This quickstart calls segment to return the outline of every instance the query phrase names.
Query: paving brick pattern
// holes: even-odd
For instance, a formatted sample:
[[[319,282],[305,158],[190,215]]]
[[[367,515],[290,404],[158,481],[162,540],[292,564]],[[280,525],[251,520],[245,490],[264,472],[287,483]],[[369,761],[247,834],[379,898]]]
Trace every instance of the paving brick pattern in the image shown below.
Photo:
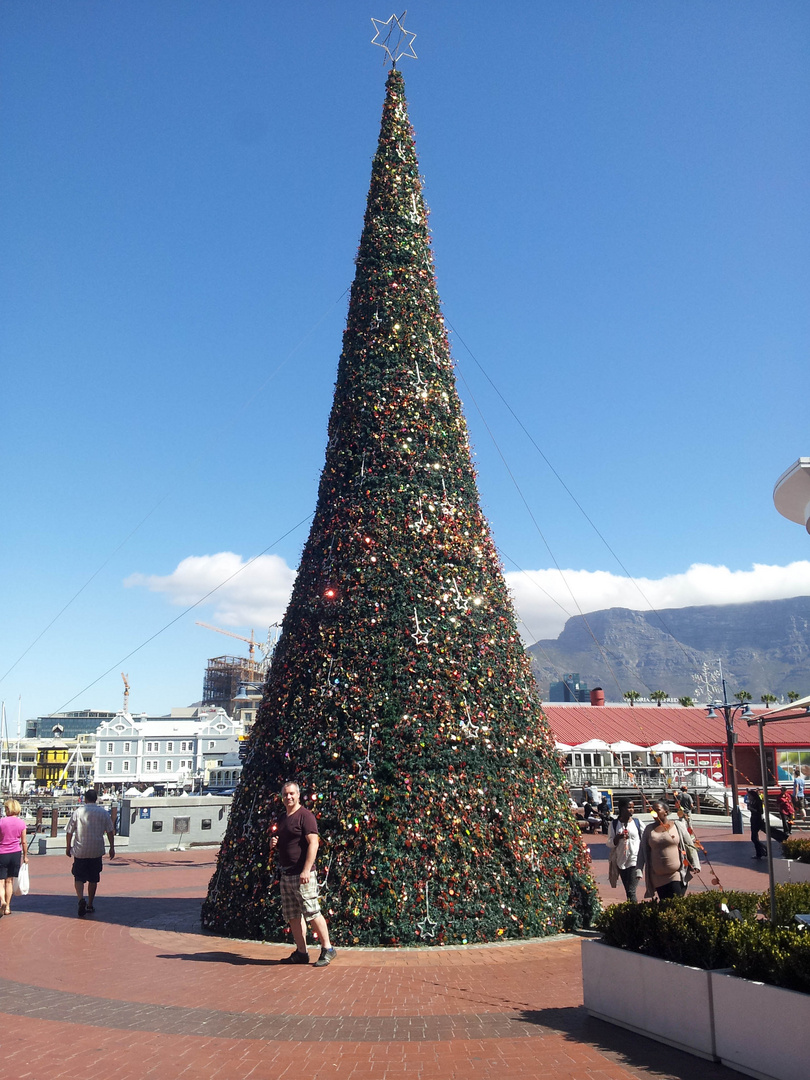
[[[15,900],[13,915],[0,919],[0,1080],[62,1080],[92,1073],[110,1080],[151,1077],[216,1078],[336,1078],[340,1080],[389,1080],[399,1077],[451,1080],[546,1077],[570,1080],[626,1080],[643,1077],[677,1080],[732,1080],[737,1074],[592,1019],[583,1012],[578,939],[574,936],[482,946],[401,950],[344,949],[326,970],[280,965],[292,945],[233,941],[201,933],[198,910],[215,862],[211,851],[168,852],[121,856],[105,866],[94,916],[77,919],[68,859],[56,855],[31,857],[32,894]],[[763,889],[768,885],[764,864],[750,861],[751,842],[716,828],[698,829],[724,887]],[[606,903],[621,899],[623,893],[609,889],[604,838],[590,838],[595,874]]]

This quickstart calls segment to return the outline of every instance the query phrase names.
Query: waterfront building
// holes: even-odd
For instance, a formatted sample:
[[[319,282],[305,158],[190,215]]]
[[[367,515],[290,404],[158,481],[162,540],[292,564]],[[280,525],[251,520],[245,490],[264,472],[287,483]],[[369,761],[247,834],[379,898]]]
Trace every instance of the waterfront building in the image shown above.
[[[114,711],[85,709],[55,713],[25,720],[25,739],[51,739],[55,727],[60,728],[60,736],[66,739],[75,739],[79,736],[89,734],[94,735],[100,723],[111,719],[116,715]]]
[[[210,769],[221,767],[227,756],[238,754],[239,738],[243,729],[220,707],[203,707],[173,708],[169,716],[152,718],[121,712],[99,725],[96,736],[95,779],[97,784],[127,787],[142,783],[173,788],[198,788],[208,783]]]

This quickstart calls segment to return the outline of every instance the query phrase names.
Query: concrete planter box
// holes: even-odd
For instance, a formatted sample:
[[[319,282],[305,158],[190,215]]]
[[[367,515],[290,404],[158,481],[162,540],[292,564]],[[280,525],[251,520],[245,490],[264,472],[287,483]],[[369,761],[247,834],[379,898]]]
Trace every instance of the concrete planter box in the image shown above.
[[[810,995],[743,979],[719,972],[711,972],[716,1053],[725,1066],[762,1080],[794,1080],[806,1072],[810,1023]]]
[[[606,945],[596,940],[582,942],[582,960],[584,1003],[590,1015],[704,1058],[716,1060],[710,971],[681,965]],[[758,1022],[755,1030],[763,1030]]]

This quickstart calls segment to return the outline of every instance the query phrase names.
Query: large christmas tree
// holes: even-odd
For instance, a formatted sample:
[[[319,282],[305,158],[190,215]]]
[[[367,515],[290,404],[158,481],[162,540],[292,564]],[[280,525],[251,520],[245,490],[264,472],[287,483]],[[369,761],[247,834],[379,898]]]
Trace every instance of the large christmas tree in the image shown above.
[[[284,778],[299,780],[303,800],[319,817],[322,839],[319,880],[328,874],[322,905],[337,943],[370,945],[477,942],[549,934],[589,922],[597,903],[586,852],[570,812],[562,773],[519,634],[496,552],[481,507],[435,282],[426,213],[401,72],[390,72],[339,367],[316,511],[244,764],[227,831],[203,909],[203,925],[224,935],[280,941],[282,921],[267,828],[282,810],[277,796]]]

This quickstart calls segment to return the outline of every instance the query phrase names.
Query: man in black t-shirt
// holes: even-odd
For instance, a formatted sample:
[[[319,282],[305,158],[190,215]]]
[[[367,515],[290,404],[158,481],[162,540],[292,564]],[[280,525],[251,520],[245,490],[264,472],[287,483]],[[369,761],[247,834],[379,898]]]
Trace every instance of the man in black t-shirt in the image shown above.
[[[311,925],[321,942],[321,951],[315,967],[325,967],[336,957],[336,951],[331,945],[328,928],[318,902],[318,889],[314,866],[319,846],[318,823],[313,813],[300,804],[300,786],[292,780],[282,785],[281,796],[287,816],[279,824],[271,826],[271,850],[275,851],[282,871],[281,886],[283,916],[288,921],[297,949],[282,962],[293,964],[307,964],[309,960],[306,941],[307,925]]]

